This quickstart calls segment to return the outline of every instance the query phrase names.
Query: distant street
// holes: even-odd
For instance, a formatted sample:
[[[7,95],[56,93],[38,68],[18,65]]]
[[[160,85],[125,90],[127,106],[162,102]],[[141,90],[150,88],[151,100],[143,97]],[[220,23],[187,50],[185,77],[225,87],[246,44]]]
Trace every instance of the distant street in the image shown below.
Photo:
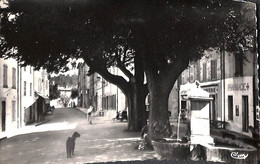
[[[39,132],[21,135],[2,140],[0,143],[0,163],[3,164],[24,164],[47,163],[82,163],[101,162],[116,161],[139,160],[154,159],[159,157],[154,151],[141,151],[136,149],[139,142],[139,133],[126,132],[127,124],[126,122],[112,122],[112,120],[105,117],[93,117],[93,124],[89,125],[86,118],[83,113],[73,108],[67,108],[63,109],[55,109],[53,115],[46,117],[49,121],[47,123],[34,127],[35,131],[43,131],[47,129],[52,131]],[[75,130],[82,135],[76,141],[75,156],[72,158],[66,158],[65,143],[67,138],[72,135]]]

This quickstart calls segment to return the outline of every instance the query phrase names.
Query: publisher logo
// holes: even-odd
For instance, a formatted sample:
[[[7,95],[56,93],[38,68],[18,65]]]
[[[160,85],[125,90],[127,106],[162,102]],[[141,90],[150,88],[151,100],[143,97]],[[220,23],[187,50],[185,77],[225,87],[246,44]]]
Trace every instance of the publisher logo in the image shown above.
[[[248,154],[241,154],[243,153],[239,154],[238,152],[232,152],[231,155],[232,158],[237,159],[246,159],[248,156]]]

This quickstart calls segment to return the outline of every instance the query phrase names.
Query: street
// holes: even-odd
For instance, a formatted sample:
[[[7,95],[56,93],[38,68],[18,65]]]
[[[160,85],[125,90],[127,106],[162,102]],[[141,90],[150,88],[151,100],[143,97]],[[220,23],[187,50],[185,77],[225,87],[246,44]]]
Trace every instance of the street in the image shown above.
[[[103,162],[122,161],[155,159],[160,157],[153,151],[143,151],[135,149],[140,141],[140,133],[136,132],[127,132],[127,122],[112,122],[111,118],[103,117],[93,117],[92,121],[92,125],[88,124],[87,119],[82,112],[74,108],[62,108],[58,109],[55,109],[52,115],[45,117],[49,121],[41,125],[33,127],[31,131],[35,133],[24,134],[5,139],[0,142],[0,164],[14,164],[18,163],[20,164],[53,163],[84,163]],[[66,158],[65,143],[68,137],[72,135],[76,130],[81,136],[76,140],[75,155],[73,158]]]

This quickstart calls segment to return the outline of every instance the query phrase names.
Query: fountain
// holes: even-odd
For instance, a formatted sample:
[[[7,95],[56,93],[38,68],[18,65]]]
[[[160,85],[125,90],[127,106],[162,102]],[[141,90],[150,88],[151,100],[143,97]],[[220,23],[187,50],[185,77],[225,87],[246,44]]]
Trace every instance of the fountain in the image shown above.
[[[244,163],[248,163],[257,164],[257,149],[249,145],[242,143],[238,141],[234,141],[221,138],[215,137],[210,136],[210,121],[209,106],[212,99],[209,97],[209,93],[200,88],[198,82],[191,84],[189,83],[181,87],[180,92],[181,92],[180,97],[181,101],[186,101],[187,106],[187,126],[189,126],[188,130],[190,130],[188,134],[190,139],[188,142],[185,142],[180,139],[180,122],[181,110],[179,113],[177,129],[177,138],[175,139],[165,138],[161,140],[157,141],[152,141],[153,146],[155,150],[162,158],[169,159],[178,159],[185,160],[189,159],[193,160],[198,160],[198,155],[200,160],[219,162]]]

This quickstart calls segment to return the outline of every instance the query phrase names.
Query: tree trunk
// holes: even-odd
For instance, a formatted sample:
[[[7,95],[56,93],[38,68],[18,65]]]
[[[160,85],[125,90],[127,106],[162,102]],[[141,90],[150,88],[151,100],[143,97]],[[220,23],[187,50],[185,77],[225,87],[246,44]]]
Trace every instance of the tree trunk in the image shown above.
[[[155,139],[159,139],[171,136],[172,132],[170,125],[168,113],[168,105],[169,91],[164,88],[163,87],[158,81],[154,80],[149,82],[150,100],[150,108],[151,106],[149,113],[149,129],[148,134],[150,138],[150,139],[154,140]]]
[[[128,130],[133,131],[141,131],[141,129],[145,126],[147,122],[146,123],[147,118],[145,104],[145,98],[147,94],[147,92],[143,90],[143,85],[141,85],[141,86],[135,83],[132,83],[131,85],[131,89],[129,90],[127,95],[128,107]]]
[[[142,56],[138,53],[136,51],[136,55],[134,59],[135,70],[135,74],[131,77],[129,82],[130,86],[131,86],[129,91],[128,91],[129,115],[128,129],[132,131],[141,131],[141,130],[147,123],[147,117],[145,105],[145,99],[148,93],[148,89],[147,85],[144,84],[144,70]]]
[[[144,56],[145,71],[147,79],[150,96],[150,103],[149,120],[149,124],[148,135],[149,139],[154,140],[172,136],[172,131],[169,120],[168,111],[168,101],[170,93],[176,81],[185,68],[187,68],[189,61],[185,58],[179,58],[175,60],[173,64],[159,65],[162,63],[159,63],[150,56]],[[146,53],[149,54],[149,52]]]

